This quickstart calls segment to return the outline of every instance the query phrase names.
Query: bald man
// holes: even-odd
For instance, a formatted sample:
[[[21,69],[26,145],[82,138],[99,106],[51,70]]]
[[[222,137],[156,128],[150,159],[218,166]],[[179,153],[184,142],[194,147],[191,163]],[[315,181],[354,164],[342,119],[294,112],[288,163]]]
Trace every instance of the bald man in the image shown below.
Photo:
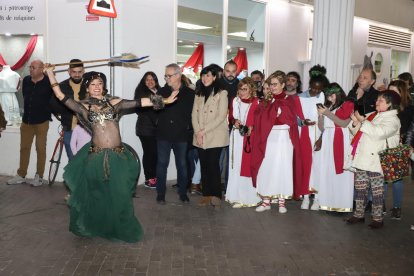
[[[48,77],[43,74],[43,62],[39,60],[33,60],[30,65],[30,75],[25,77],[23,80],[22,90],[24,102],[24,110],[22,122],[20,129],[20,164],[16,176],[8,181],[7,184],[12,185],[26,182],[26,176],[30,158],[30,154],[33,140],[35,140],[37,159],[37,169],[34,179],[27,182],[36,187],[42,185],[47,182],[43,178],[46,160],[46,141],[49,124],[51,120],[50,101],[53,93]]]

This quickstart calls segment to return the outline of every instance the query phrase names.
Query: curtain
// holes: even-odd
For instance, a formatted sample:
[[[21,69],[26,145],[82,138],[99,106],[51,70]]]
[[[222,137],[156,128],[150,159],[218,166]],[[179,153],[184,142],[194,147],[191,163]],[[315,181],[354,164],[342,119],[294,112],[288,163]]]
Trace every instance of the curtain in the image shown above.
[[[195,50],[191,56],[185,64],[183,68],[189,68],[191,67],[195,73],[198,73],[199,65],[201,65],[201,69],[203,67],[204,57],[204,48],[203,44],[200,43]]]
[[[234,59],[233,59],[234,61],[237,65],[237,75],[243,70],[248,70],[248,63],[247,59],[246,50],[243,48],[238,48],[237,54],[236,55]]]
[[[30,58],[35,48],[37,43],[38,35],[33,35],[35,36],[32,36],[26,48],[26,50],[22,57],[18,60],[16,64],[12,66],[11,67],[12,70],[15,71],[21,68]],[[7,63],[4,59],[2,55],[0,53],[0,64],[3,65],[7,65]]]

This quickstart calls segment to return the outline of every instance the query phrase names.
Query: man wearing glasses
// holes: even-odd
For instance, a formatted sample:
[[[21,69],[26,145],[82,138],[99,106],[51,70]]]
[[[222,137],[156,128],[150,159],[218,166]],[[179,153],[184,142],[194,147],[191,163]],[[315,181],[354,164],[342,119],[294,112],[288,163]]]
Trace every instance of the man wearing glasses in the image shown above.
[[[20,164],[16,176],[6,183],[10,185],[26,182],[26,176],[30,158],[30,154],[33,141],[35,139],[37,158],[37,168],[35,178],[29,182],[32,186],[40,186],[46,182],[43,178],[46,160],[46,141],[49,124],[51,117],[51,113],[49,104],[53,93],[48,77],[43,74],[43,62],[39,60],[33,60],[30,65],[30,76],[26,76],[23,80],[22,90],[24,102],[24,111],[20,131],[21,135],[20,146]]]
[[[184,203],[189,202],[187,194],[188,187],[187,154],[188,141],[192,138],[192,127],[191,116],[195,94],[194,91],[186,86],[181,77],[181,68],[176,64],[170,64],[166,66],[164,78],[167,84],[160,89],[159,94],[163,97],[168,97],[174,91],[180,90],[176,102],[167,106],[159,112],[158,123],[156,132],[157,140],[157,150],[158,154],[157,165],[157,197],[156,199],[159,204],[165,204],[166,183],[167,171],[170,159],[171,148],[174,153],[177,171],[178,191],[180,200]]]

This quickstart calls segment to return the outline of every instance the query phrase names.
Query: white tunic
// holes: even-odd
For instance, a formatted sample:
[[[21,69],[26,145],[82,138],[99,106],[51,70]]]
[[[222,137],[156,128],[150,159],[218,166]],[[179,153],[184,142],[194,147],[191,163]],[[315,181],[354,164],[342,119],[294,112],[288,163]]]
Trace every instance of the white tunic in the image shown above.
[[[320,153],[324,161],[320,164],[321,170],[321,174],[318,193],[319,197],[320,209],[322,210],[342,212],[351,212],[353,203],[354,181],[354,173],[344,170],[342,174],[336,174],[335,168],[333,147],[335,130],[334,122],[325,116],[324,119],[324,126],[325,130],[323,136],[323,141]],[[344,152],[344,160],[349,155],[351,150],[350,143],[350,134],[348,129],[337,127],[343,132]],[[336,113],[336,110],[331,112]]]
[[[265,156],[259,170],[256,185],[258,194],[263,197],[280,198],[288,199],[292,197],[293,193],[293,146],[290,139],[289,132],[289,125],[274,125],[267,140]]]
[[[226,193],[226,201],[232,204],[236,204],[237,203],[247,207],[256,206],[261,200],[253,186],[252,179],[251,177],[240,176],[243,148],[243,143],[244,137],[241,136],[238,129],[233,129],[230,134],[229,157],[229,171],[227,188]],[[237,96],[232,102],[233,108],[233,115],[234,119],[240,120],[243,125],[245,125],[247,117],[251,104],[241,102]]]
[[[303,113],[305,118],[315,122],[316,125],[308,126],[310,139],[312,148],[313,149],[315,142],[319,138],[321,133],[318,127],[318,118],[319,114],[318,113],[316,104],[320,103],[324,105],[325,98],[323,93],[321,92],[318,97],[299,97]],[[313,151],[312,156],[312,165],[309,185],[309,189],[313,191],[318,191],[319,187],[320,177],[320,169],[321,171],[320,165],[322,161],[322,157],[319,151]],[[301,129],[299,126],[299,132]]]

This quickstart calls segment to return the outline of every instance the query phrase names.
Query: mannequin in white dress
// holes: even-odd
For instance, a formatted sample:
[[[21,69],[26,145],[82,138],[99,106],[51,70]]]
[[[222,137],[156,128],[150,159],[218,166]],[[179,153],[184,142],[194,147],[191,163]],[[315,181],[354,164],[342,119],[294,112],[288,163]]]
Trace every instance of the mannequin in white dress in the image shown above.
[[[8,125],[11,125],[16,118],[16,114],[13,119],[13,114],[17,113],[20,118],[19,105],[17,100],[16,93],[18,90],[20,83],[20,79],[21,81],[20,75],[12,70],[9,65],[0,66],[2,69],[0,72],[0,103],[5,114],[5,118],[8,122]]]

